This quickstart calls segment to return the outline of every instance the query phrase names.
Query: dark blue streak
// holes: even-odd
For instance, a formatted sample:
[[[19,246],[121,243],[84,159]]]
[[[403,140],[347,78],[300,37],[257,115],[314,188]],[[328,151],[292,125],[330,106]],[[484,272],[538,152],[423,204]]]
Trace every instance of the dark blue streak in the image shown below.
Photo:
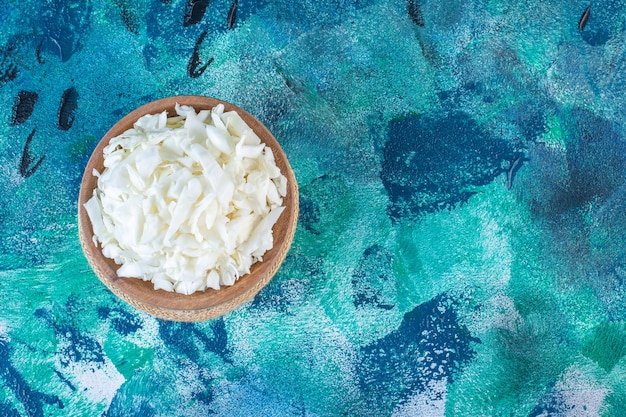
[[[55,373],[63,383],[65,383],[72,391],[76,391],[76,387],[62,374],[57,370],[54,370]]]
[[[35,311],[35,317],[42,319],[54,330],[58,339],[65,339],[69,344],[60,352],[60,361],[61,365],[66,366],[73,362],[91,362],[104,364],[105,360],[105,356],[99,343],[94,339],[88,336],[82,335],[79,330],[65,320],[55,320],[50,310],[41,308]],[[71,309],[72,300],[68,300],[68,309]]]
[[[26,380],[10,362],[11,350],[6,340],[0,339],[0,377],[13,392],[18,400],[23,404],[28,416],[37,417],[44,417],[43,408],[43,404],[56,405],[61,409],[65,408],[62,402],[57,396],[48,395],[32,389]]]
[[[98,316],[104,320],[109,320],[115,330],[122,336],[127,336],[134,333],[140,329],[141,325],[137,317],[132,315],[132,314],[119,308],[111,308],[103,306],[98,308]]]
[[[424,390],[428,382],[446,379],[448,383],[453,382],[455,372],[465,363],[472,359],[475,353],[470,344],[481,343],[479,339],[472,337],[467,328],[458,323],[453,301],[444,294],[416,307],[405,315],[399,327],[384,337],[362,348],[360,365],[358,369],[359,381],[364,398],[367,398],[371,406],[384,410],[393,409],[396,405],[404,402],[413,393]]]
[[[193,323],[178,323],[167,321],[160,321],[159,333],[164,343],[178,353],[186,356],[194,362],[198,362],[200,358],[200,350],[197,341],[204,348],[202,352],[213,352],[220,356],[224,361],[230,363],[230,351],[227,345],[227,334],[224,323],[222,319],[216,319],[209,324],[214,336],[210,338],[204,333]]]
[[[391,310],[394,306],[395,294],[390,293],[391,290],[395,290],[393,283],[392,254],[385,248],[378,245],[374,245],[369,247],[365,250],[361,259],[352,276],[353,300],[355,307],[360,308],[369,306],[386,310]]]
[[[0,403],[0,415],[4,417],[21,417],[18,411],[9,404],[7,403]]]
[[[384,160],[382,165],[381,178],[391,202],[388,212],[393,221],[405,218],[413,219],[421,214],[456,208],[472,195],[470,189],[488,184],[501,173],[501,164],[513,157],[513,150],[510,144],[485,132],[467,113],[455,112],[442,117],[412,116],[390,123],[387,143],[383,151]]]

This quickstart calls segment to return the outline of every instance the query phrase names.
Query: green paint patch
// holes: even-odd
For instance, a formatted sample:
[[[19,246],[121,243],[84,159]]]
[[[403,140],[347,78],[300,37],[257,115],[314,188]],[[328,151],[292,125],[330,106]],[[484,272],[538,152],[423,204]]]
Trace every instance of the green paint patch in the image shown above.
[[[610,373],[613,368],[626,354],[626,324],[623,322],[604,322],[595,328],[593,335],[586,345],[582,348],[582,353],[589,358],[593,360],[602,368]]]
[[[274,399],[282,397],[300,402],[311,412],[321,415],[354,415],[352,411],[360,403],[351,361],[355,354],[350,343],[324,313],[322,309],[300,309],[294,316],[275,314],[262,316],[262,320],[248,315],[253,310],[241,310],[230,316],[231,320],[229,330],[231,345],[246,348],[236,350],[234,360],[238,365],[247,367],[250,371],[247,377],[254,381],[255,388]]]
[[[442,292],[460,293],[472,289],[477,303],[483,302],[505,288],[512,272],[511,266],[515,259],[511,250],[519,232],[526,232],[524,214],[502,184],[495,182],[482,188],[466,203],[452,211],[442,211],[422,219],[416,224],[401,223],[397,227],[395,233],[397,243],[393,259],[393,269],[398,281],[398,304],[408,310],[411,306],[425,301]]]
[[[394,265],[394,272],[399,276],[410,276],[419,272],[422,267],[422,262],[419,256],[418,247],[413,238],[412,233],[400,233],[397,238],[397,250]],[[408,231],[412,232],[411,225],[404,225],[400,228],[404,231]]]
[[[111,360],[118,372],[122,374],[126,380],[130,380],[137,370],[143,368],[147,363],[151,362],[154,356],[153,350],[149,349],[143,349],[132,343],[122,339],[107,338],[104,343],[104,350],[108,358]]]
[[[605,408],[602,414],[603,417],[621,417],[626,416],[626,388],[622,385],[618,385],[613,388],[613,390],[605,399]]]
[[[97,140],[94,136],[86,135],[81,137],[72,143],[69,148],[68,152],[71,162],[79,162],[83,158],[89,157],[91,151],[95,146]]]
[[[552,115],[547,117],[545,125],[547,126],[547,132],[540,137],[537,141],[545,143],[548,147],[560,149],[564,150],[566,147],[566,138],[565,127],[563,126],[561,118],[555,115]]]
[[[477,416],[528,416],[537,404],[551,389],[554,383],[567,368],[575,356],[574,351],[555,329],[563,328],[565,324],[553,321],[551,315],[546,313],[533,315],[519,321],[510,328],[495,329],[481,338],[482,344],[476,346],[477,360],[470,365],[450,388],[447,401],[447,408],[452,411],[449,415]]]

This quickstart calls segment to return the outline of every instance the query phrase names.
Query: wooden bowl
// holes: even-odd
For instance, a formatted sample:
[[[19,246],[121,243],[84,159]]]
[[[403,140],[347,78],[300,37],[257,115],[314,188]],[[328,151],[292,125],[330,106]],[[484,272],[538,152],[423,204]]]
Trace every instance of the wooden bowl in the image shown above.
[[[252,115],[233,105],[213,98],[198,96],[176,96],[155,101],[142,106],[130,113],[119,121],[106,133],[93,152],[84,172],[78,200],[78,216],[80,241],[87,260],[100,280],[117,296],[138,309],[162,319],[178,321],[202,321],[220,316],[251,300],[269,281],[279,268],[287,253],[294,236],[298,214],[298,190],[295,176],[283,151],[273,135]],[[93,195],[93,191],[97,186],[97,178],[92,175],[93,168],[103,172],[103,149],[112,138],[133,127],[134,123],[143,115],[159,113],[166,110],[170,116],[175,114],[175,103],[192,106],[197,110],[210,109],[220,103],[224,105],[226,111],[235,110],[260,138],[273,151],[276,163],[287,180],[287,195],[282,201],[286,208],[273,228],[274,247],[263,255],[263,261],[253,264],[250,274],[241,277],[231,286],[223,286],[220,290],[208,289],[187,295],[161,290],[155,290],[152,282],[136,278],[119,277],[116,272],[119,267],[112,259],[107,258],[102,254],[100,245],[95,245],[93,241],[93,229],[84,205]]]

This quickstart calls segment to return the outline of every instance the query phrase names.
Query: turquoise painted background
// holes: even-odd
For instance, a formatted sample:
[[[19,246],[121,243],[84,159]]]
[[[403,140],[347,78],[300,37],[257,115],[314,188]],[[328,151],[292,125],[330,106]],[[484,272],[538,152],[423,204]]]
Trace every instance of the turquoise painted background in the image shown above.
[[[32,1],[1,0],[0,5],[0,145],[0,416],[17,416],[626,416],[626,186],[624,120],[626,113],[626,9],[620,1],[596,0],[583,32],[577,24],[588,3],[579,1],[431,0],[296,1],[238,0],[236,18],[227,24],[232,0],[169,0]],[[232,102],[256,116],[274,133],[288,155],[299,182],[301,214],[293,246],[277,276],[249,304],[216,320],[191,325],[163,321],[137,311],[115,298],[96,278],[81,253],[76,220],[78,188],[86,162],[97,141],[119,117],[148,101],[178,94],[208,95]]]

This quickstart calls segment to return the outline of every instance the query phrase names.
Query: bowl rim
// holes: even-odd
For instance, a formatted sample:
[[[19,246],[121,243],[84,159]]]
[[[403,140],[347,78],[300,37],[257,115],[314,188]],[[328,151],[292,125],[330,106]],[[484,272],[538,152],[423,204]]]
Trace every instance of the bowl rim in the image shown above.
[[[286,256],[295,235],[299,208],[298,201],[298,188],[294,173],[281,146],[269,130],[251,114],[231,103],[213,97],[190,95],[181,95],[163,98],[145,104],[133,110],[114,124],[101,139],[92,152],[84,171],[79,192],[78,209],[79,238],[83,252],[93,270],[103,284],[117,296],[137,309],[162,319],[177,321],[202,321],[214,318],[224,314],[251,300],[271,279],[275,275]],[[93,229],[83,204],[91,198],[98,181],[92,174],[94,168],[102,168],[103,150],[110,140],[130,128],[142,115],[159,113],[164,110],[173,111],[176,104],[192,106],[196,111],[213,108],[218,104],[224,105],[225,111],[235,110],[267,146],[272,149],[276,163],[287,180],[287,194],[283,200],[283,204],[286,208],[273,229],[275,246],[264,254],[263,259],[252,266],[250,274],[244,275],[231,286],[224,286],[219,290],[209,289],[188,295],[154,289],[152,282],[134,278],[119,277],[115,270],[120,267],[102,254],[100,244],[95,245],[93,241]],[[277,246],[276,232],[283,238]]]

